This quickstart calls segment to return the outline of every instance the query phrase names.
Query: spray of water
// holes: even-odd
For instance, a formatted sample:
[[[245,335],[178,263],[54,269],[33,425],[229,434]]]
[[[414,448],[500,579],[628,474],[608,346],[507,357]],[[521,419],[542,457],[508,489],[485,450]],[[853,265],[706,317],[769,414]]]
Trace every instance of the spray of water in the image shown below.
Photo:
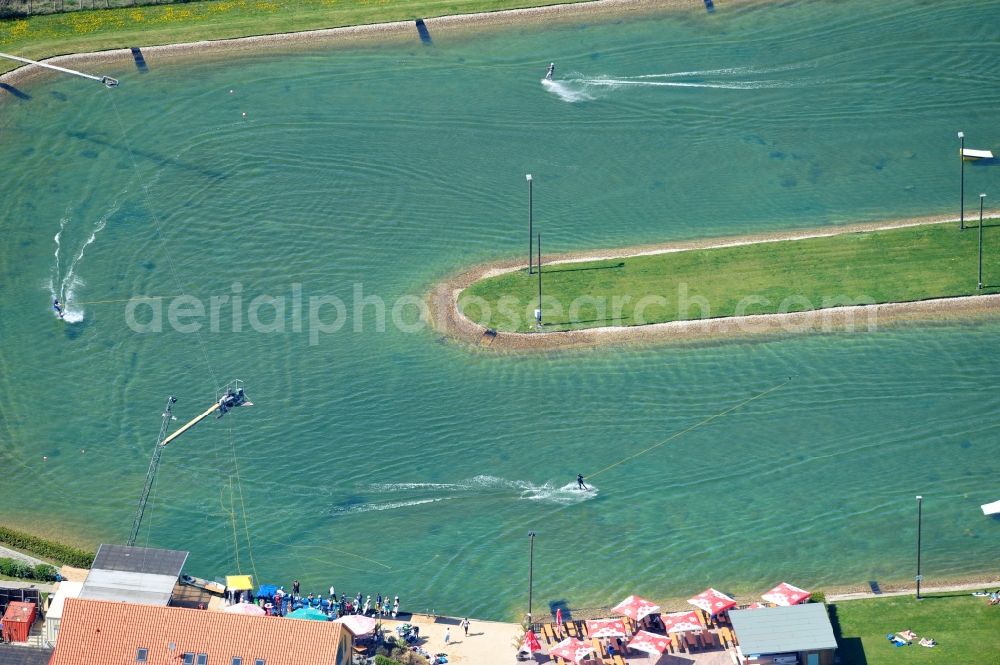
[[[559,505],[568,505],[594,499],[598,496],[599,490],[593,487],[588,491],[579,491],[575,482],[560,486],[551,483],[535,484],[528,481],[507,479],[486,475],[480,475],[469,479],[451,483],[378,483],[369,485],[367,489],[372,493],[389,493],[414,495],[404,499],[389,501],[374,501],[331,508],[331,515],[336,516],[374,511],[394,510],[443,501],[464,500],[486,497],[504,499],[536,501]]]
[[[72,220],[69,209],[61,219],[59,229],[54,237],[55,248],[53,269],[48,285],[51,298],[59,300],[63,305],[63,321],[70,323],[78,323],[84,319],[85,312],[82,306],[73,304],[77,295],[85,283],[78,272],[87,250],[96,240],[99,234],[105,229],[110,218],[119,211],[126,189],[119,193],[111,205],[90,229],[89,235],[64,266],[61,257],[63,237]]]
[[[576,74],[574,78],[541,81],[544,88],[564,101],[571,103],[593,100],[610,91],[629,88],[695,88],[737,90],[751,90],[794,87],[797,83],[793,81],[761,79],[739,80],[739,77],[756,76],[795,69],[800,65],[788,65],[772,67],[739,67],[705,70],[658,73],[619,77],[607,75],[591,76]],[[692,79],[688,80],[669,80],[665,79]]]
[[[592,100],[596,98],[586,91],[585,87],[580,84],[580,80],[559,81],[546,79],[542,79],[541,82],[544,88],[556,95],[563,101],[571,103]]]

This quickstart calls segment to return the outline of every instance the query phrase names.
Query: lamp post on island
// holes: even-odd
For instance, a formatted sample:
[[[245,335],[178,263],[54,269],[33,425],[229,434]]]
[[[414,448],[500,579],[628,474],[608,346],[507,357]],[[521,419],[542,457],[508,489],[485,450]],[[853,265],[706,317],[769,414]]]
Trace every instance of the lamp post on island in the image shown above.
[[[922,510],[922,496],[918,495],[916,496],[917,506],[917,562],[916,585],[916,600],[921,600],[920,591],[920,584],[922,580],[921,569],[921,532]]]
[[[964,230],[964,160],[965,162],[964,153],[964,141],[965,135],[963,131],[958,131],[958,137],[961,142],[960,154],[961,170],[961,185],[960,196],[961,200],[960,207],[960,230]]]
[[[539,329],[543,326],[542,313],[542,272],[541,255],[540,234],[539,232],[537,240],[537,267],[539,268],[538,273],[538,307],[536,311],[536,324]]]
[[[980,197],[979,233],[978,244],[978,285],[977,289],[980,290],[983,288],[983,262],[982,258],[983,254],[983,205],[986,194],[981,192]]]
[[[533,240],[533,213],[532,190],[533,177],[530,173],[526,175],[526,180],[528,184],[528,201],[529,241],[529,252],[528,256],[529,260],[529,275],[533,274],[532,264],[533,258],[533,248],[532,244]]]

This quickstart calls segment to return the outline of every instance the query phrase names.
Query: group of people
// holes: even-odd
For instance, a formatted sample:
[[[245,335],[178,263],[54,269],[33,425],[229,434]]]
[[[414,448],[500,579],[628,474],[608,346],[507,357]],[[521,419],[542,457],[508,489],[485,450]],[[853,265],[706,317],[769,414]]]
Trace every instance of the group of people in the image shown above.
[[[362,615],[381,618],[386,617],[396,618],[399,612],[399,595],[390,598],[388,594],[377,593],[373,601],[371,594],[363,595],[360,591],[352,598],[343,593],[338,596],[334,586],[330,586],[328,596],[310,593],[301,596],[299,580],[293,580],[291,595],[286,592],[282,586],[275,592],[274,599],[275,613],[283,615],[302,607],[313,607],[322,611],[332,618],[339,618],[346,615]],[[266,602],[263,608],[268,609]]]
[[[913,641],[918,639],[918,634],[909,629],[893,634],[888,634],[887,638],[897,646],[905,646],[911,644]],[[937,646],[937,642],[932,638],[919,638],[919,645],[926,647],[933,647]]]
[[[399,595],[389,598],[389,595],[377,594],[373,602],[372,595],[363,596],[360,592],[353,597],[347,597],[345,593],[338,596],[334,587],[330,587],[328,596],[310,593],[302,595],[299,581],[295,580],[289,593],[284,586],[279,587],[272,595],[254,594],[250,591],[240,592],[239,596],[230,597],[231,603],[247,602],[254,603],[261,607],[267,615],[284,616],[298,609],[308,607],[320,610],[333,620],[347,615],[362,615],[380,618],[387,617],[396,618],[399,612]]]

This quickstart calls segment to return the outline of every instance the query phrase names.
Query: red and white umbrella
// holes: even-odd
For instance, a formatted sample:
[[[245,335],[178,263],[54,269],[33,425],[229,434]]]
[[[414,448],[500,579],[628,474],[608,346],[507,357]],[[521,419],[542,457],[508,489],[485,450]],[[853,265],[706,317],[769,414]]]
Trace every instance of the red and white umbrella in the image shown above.
[[[225,607],[224,612],[236,614],[240,614],[258,616],[264,616],[267,612],[262,608],[255,604],[244,602]]]
[[[376,619],[364,615],[346,615],[334,621],[343,624],[356,636],[365,635],[374,631],[376,627]]]
[[[532,630],[528,630],[525,634],[523,643],[519,651],[531,653],[541,651],[541,646],[537,637]]]
[[[599,619],[595,620],[586,620],[587,631],[590,638],[625,637],[627,634],[624,623],[621,619]]]
[[[631,595],[624,600],[611,610],[613,613],[625,615],[637,621],[648,615],[658,612],[661,608],[652,602],[635,595]]]
[[[758,602],[754,602],[754,603],[749,604],[746,609],[760,609],[768,607],[768,606],[762,603]]]
[[[692,631],[697,630],[703,630],[704,628],[697,615],[694,611],[669,613],[661,615],[664,627],[667,633]]]
[[[578,662],[586,657],[595,650],[591,643],[585,642],[573,637],[569,637],[560,642],[549,650],[549,655],[560,657],[573,662]]]
[[[665,636],[645,631],[638,631],[628,644],[629,648],[643,651],[652,655],[657,656],[663,653],[671,642],[671,639]]]
[[[687,601],[690,603],[703,610],[713,616],[726,611],[737,605],[736,601],[727,595],[713,588],[710,588]]]
[[[810,592],[783,582],[761,596],[765,600],[780,606],[789,606],[799,604],[806,600],[810,597]]]

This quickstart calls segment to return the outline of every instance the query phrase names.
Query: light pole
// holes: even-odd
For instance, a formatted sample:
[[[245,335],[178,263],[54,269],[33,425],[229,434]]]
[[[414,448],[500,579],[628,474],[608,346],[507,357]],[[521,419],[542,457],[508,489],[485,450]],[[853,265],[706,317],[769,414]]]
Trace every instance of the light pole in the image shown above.
[[[920,584],[922,580],[921,569],[921,528],[922,506],[922,496],[916,496],[917,504],[917,563],[916,586],[916,600],[920,600]]]
[[[532,246],[533,232],[533,214],[532,191],[532,187],[533,179],[531,174],[526,174],[526,180],[528,184],[528,201],[529,241],[529,275],[533,274],[532,273],[533,248]]]
[[[537,258],[538,272],[538,312],[537,321],[539,328],[542,324],[542,269],[541,258],[540,233],[538,235],[537,250],[538,254]]]
[[[528,619],[529,625],[532,621],[532,593],[533,571],[533,547],[536,534],[533,530],[528,532],[530,542],[529,549],[529,579],[528,590],[529,594],[528,599]]]
[[[964,140],[965,136],[963,131],[959,131],[958,136],[961,142],[960,154],[961,170],[961,192],[960,215],[960,230],[964,230],[964,160]]]
[[[979,239],[978,248],[979,259],[978,264],[978,288],[980,291],[983,287],[983,279],[982,274],[983,270],[982,265],[983,239],[983,204],[986,193],[980,193]]]

